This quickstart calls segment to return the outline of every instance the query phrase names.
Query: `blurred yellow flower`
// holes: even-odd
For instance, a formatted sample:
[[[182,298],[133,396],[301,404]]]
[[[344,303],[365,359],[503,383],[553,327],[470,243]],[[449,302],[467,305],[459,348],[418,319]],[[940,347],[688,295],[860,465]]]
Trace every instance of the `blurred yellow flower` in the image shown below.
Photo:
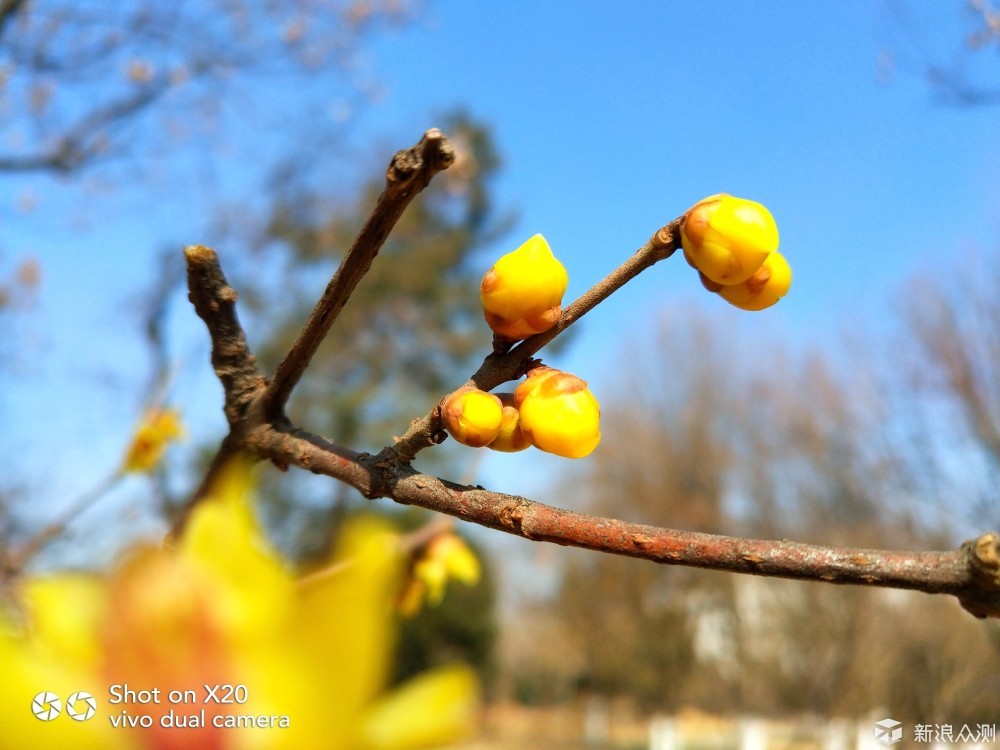
[[[463,388],[450,395],[442,407],[442,419],[449,434],[458,442],[471,447],[483,447],[491,443],[498,435],[502,421],[502,408],[500,400],[497,396],[474,388]]]
[[[106,578],[66,573],[20,583],[17,612],[0,612],[0,748],[154,748],[161,750],[176,748],[288,748],[349,750],[427,747],[459,739],[473,729],[479,688],[469,668],[457,666],[433,670],[387,693],[396,626],[394,608],[404,562],[398,535],[380,521],[363,518],[347,525],[326,574],[299,581],[269,544],[255,521],[248,498],[247,470],[234,467],[211,498],[197,508],[176,548],[136,548]],[[34,698],[48,690],[67,705],[49,722],[31,716]],[[87,690],[97,703],[93,720],[73,720],[69,698]],[[392,718],[392,731],[381,726],[380,716]],[[38,703],[41,711],[57,707],[52,701]],[[87,702],[78,696],[74,710],[78,713]]]
[[[479,561],[461,537],[450,531],[434,537],[414,562],[410,578],[401,595],[399,609],[403,614],[414,615],[419,611],[425,601],[432,606],[437,606],[443,599],[448,580],[457,580],[466,585],[475,585],[480,580],[481,572]]]
[[[519,413],[521,430],[534,446],[544,451],[569,458],[581,458],[590,454],[600,442],[600,406],[585,381],[573,375],[544,366],[530,370],[526,380],[515,389],[515,400]]]
[[[153,471],[159,463],[168,445],[183,436],[183,428],[177,411],[172,409],[156,409],[147,413],[134,435],[123,462],[122,470],[126,472],[145,473]]]
[[[784,256],[776,251],[771,253],[760,268],[745,282],[735,285],[722,285],[717,292],[731,304],[744,310],[759,311],[771,306],[787,293],[792,280],[792,271]]]
[[[733,285],[748,280],[771,253],[777,249],[779,242],[778,230],[770,212],[759,203],[725,194],[717,194],[703,199],[685,213],[681,229],[682,245],[685,257],[689,263],[711,280],[720,284]]]
[[[494,332],[509,339],[520,340],[549,329],[557,322],[561,313],[561,303],[568,284],[568,276],[564,267],[554,256],[542,234],[536,234],[515,250],[501,257],[485,275],[481,283],[481,300],[486,321]]]

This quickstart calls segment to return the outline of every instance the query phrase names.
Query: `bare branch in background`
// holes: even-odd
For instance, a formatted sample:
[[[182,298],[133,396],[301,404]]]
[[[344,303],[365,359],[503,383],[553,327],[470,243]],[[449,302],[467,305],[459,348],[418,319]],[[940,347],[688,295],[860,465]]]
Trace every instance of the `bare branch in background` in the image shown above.
[[[156,112],[168,123],[174,112],[185,112],[186,125],[195,124],[190,112],[216,112],[221,90],[238,84],[237,75],[278,76],[304,71],[326,70],[347,76],[361,34],[378,22],[397,22],[410,16],[406,3],[295,0],[273,6],[243,1],[196,4],[145,2],[93,6],[57,0],[41,3],[5,0],[0,4],[0,82],[8,114],[0,119],[0,172],[77,172],[100,161],[126,154],[136,140],[134,132],[148,114]],[[171,127],[159,127],[153,138],[158,143],[170,136]],[[353,90],[364,86],[352,81],[344,89]],[[206,113],[206,126],[214,117]]]

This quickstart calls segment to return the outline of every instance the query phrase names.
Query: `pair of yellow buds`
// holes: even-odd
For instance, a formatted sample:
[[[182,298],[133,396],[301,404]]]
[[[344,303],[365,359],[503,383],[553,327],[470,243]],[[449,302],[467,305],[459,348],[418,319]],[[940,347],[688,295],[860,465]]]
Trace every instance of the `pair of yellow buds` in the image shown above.
[[[779,239],[777,227],[771,213],[762,204],[725,194],[718,194],[703,199],[685,213],[681,227],[682,248],[688,263],[699,271],[705,288],[720,295],[731,304],[745,310],[755,311],[770,307],[786,294],[791,284],[792,272],[786,260],[777,250]]]
[[[504,452],[517,452],[533,445],[540,450],[569,458],[581,458],[590,454],[600,442],[600,407],[585,381],[571,374],[545,366],[533,368],[513,393],[491,394],[469,386],[460,389],[447,398],[442,407],[442,419],[450,435],[460,443],[473,447],[485,447]]]

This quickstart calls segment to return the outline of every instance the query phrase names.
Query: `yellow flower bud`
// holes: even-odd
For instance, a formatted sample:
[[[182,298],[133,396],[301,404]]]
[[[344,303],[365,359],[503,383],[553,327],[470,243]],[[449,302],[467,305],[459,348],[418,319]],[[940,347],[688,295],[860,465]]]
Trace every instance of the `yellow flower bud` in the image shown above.
[[[569,458],[580,458],[589,455],[600,442],[600,407],[585,381],[573,375],[543,366],[530,371],[527,378],[515,391],[515,402],[519,410],[521,431],[534,446],[544,451]]]
[[[442,419],[449,434],[460,443],[472,447],[484,447],[494,441],[500,432],[503,415],[501,402],[497,396],[474,388],[462,388],[451,395],[445,402],[442,408]]]
[[[500,393],[496,395],[501,399],[503,414],[500,430],[498,436],[488,447],[501,452],[518,452],[529,447],[530,442],[520,429],[520,418],[513,393]]]
[[[763,263],[769,254],[777,249],[779,242],[778,230],[770,213],[762,204],[724,194],[717,194],[704,199],[687,211],[681,227],[682,246],[688,262],[714,282],[727,285],[738,284],[750,278]]]
[[[486,321],[494,332],[509,339],[518,340],[546,331],[557,322],[561,313],[561,302],[568,284],[568,275],[562,264],[555,258],[543,236],[536,234],[514,251],[501,257],[484,276],[481,285],[481,300]]]
[[[751,278],[740,284],[728,286],[722,286],[718,293],[731,304],[744,310],[753,311],[762,310],[775,304],[789,289],[792,279],[792,272],[788,263],[780,253],[773,251]]]

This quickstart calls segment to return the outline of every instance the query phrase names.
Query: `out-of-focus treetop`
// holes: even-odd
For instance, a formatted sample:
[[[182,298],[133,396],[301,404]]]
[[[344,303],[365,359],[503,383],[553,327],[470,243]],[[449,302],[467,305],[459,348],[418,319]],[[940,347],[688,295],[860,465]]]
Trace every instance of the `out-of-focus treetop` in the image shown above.
[[[249,0],[212,0],[202,3],[164,3],[153,0],[131,3],[77,2],[62,0],[1,0],[0,5],[0,172],[73,172],[108,159],[133,155],[139,130],[153,127],[161,149],[179,138],[219,135],[217,125],[227,106],[239,109],[241,97],[255,78],[284,76],[304,71],[333,70],[347,82],[344,96],[364,95],[367,82],[356,56],[359,40],[370,28],[407,19],[413,4],[405,0],[293,0],[281,3],[256,3]]]

